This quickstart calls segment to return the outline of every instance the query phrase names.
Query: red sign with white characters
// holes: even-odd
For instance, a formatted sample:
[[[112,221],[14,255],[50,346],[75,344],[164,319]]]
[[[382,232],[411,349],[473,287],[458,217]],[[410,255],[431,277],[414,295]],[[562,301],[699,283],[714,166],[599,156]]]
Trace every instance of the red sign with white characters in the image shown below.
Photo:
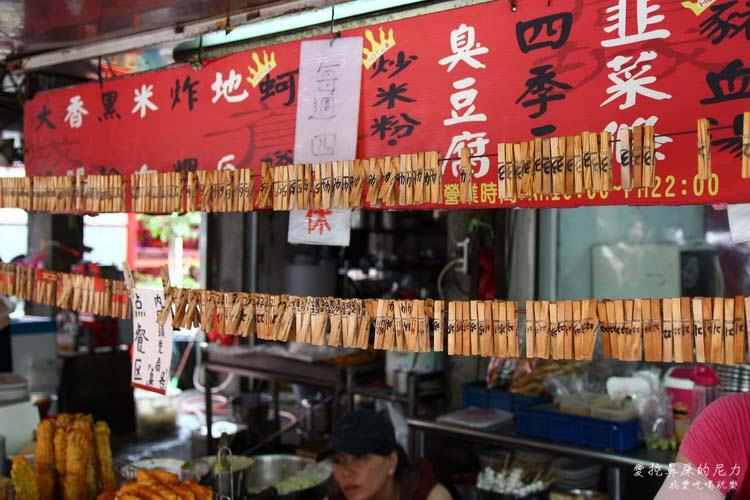
[[[471,148],[475,191],[472,206],[564,206],[617,204],[675,204],[749,201],[750,180],[741,180],[742,112],[750,109],[750,4],[743,0],[696,1],[666,0],[555,0],[518,2],[517,12],[511,12],[507,1],[485,3],[348,31],[343,36],[364,36],[362,90],[357,157],[363,158],[437,149],[443,157],[444,205],[460,207],[457,183],[457,156],[463,146]],[[257,168],[264,158],[278,165],[292,162],[300,42],[292,42],[227,56],[207,63],[200,71],[185,65],[121,78],[39,93],[25,105],[26,162],[28,175],[113,172],[130,173],[143,169],[163,171],[233,167]],[[621,126],[655,124],[657,136],[657,179],[655,188],[568,196],[545,197],[502,204],[497,197],[496,144],[547,136],[573,135],[586,130],[616,132]],[[711,118],[714,175],[709,182],[696,179],[696,119]],[[615,162],[615,182],[619,185],[619,164]]]

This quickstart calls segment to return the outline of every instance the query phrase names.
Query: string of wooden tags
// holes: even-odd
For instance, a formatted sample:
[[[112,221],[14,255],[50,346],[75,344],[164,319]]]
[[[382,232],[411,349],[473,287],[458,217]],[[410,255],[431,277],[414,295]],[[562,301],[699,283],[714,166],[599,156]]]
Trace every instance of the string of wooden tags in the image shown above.
[[[621,129],[617,148],[618,156],[621,166],[621,186],[625,190],[654,187],[656,176],[655,130],[653,126],[645,125]]]
[[[141,213],[163,213],[184,212],[188,209],[187,204],[185,174],[181,172],[145,172],[131,174],[131,184],[132,206],[134,212]]]
[[[6,177],[0,179],[0,208],[16,208],[28,210],[32,210],[33,185],[32,177]]]
[[[500,199],[507,201],[543,196],[581,194],[585,192],[606,192],[613,189],[614,182],[611,153],[611,135],[605,131],[600,133],[584,132],[576,136],[541,138],[513,144],[499,143],[497,149],[498,173],[498,191]]]
[[[599,319],[596,300],[572,301],[541,301],[526,301],[526,322],[525,327],[526,357],[530,359],[581,360],[587,360],[592,359],[596,340],[596,331],[599,324]]]
[[[447,333],[447,354],[452,355],[477,355],[486,357],[493,356],[508,358],[519,357],[518,315],[517,304],[511,301],[473,300],[465,301],[435,302],[433,306],[433,325],[435,350],[442,350],[443,338]],[[443,316],[447,304],[447,323]]]
[[[82,183],[76,179],[76,184],[78,188],[77,194],[82,195],[82,200],[75,200],[75,206],[83,208],[86,212],[97,213],[125,212],[125,181],[123,176],[119,175],[90,175],[85,177]],[[79,188],[83,186],[82,192]]]
[[[128,318],[130,313],[125,287],[122,281],[59,272],[41,269],[34,269],[19,265],[2,263],[0,267],[0,294],[16,296],[21,299],[64,309],[118,318]]]
[[[75,178],[71,176],[43,176],[33,178],[32,187],[32,210],[59,213],[69,213],[73,212],[74,206],[74,198]]]

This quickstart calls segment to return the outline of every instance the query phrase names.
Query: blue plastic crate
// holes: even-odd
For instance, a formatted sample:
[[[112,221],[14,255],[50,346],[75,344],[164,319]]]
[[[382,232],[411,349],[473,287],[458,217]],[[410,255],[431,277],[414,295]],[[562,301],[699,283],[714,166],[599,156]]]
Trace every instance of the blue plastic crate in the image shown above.
[[[552,398],[548,396],[533,396],[522,394],[513,393],[512,396],[513,401],[512,406],[512,412],[517,413],[519,409],[529,406],[534,406],[543,404],[551,402]]]
[[[507,411],[513,411],[513,394],[501,390],[495,389],[490,389],[489,392],[489,408],[493,409],[497,409]]]
[[[635,419],[619,422],[567,414],[559,412],[550,404],[540,406],[520,408],[516,415],[516,430],[521,435],[602,449],[609,449],[622,452],[638,447],[640,443],[639,434],[639,420]]]
[[[468,407],[489,408],[489,393],[484,382],[472,382],[462,384],[462,405],[464,408]]]

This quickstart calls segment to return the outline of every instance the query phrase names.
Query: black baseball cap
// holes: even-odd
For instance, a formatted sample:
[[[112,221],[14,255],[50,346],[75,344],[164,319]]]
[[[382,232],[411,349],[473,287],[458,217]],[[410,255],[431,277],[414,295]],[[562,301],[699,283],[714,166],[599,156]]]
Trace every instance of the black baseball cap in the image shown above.
[[[337,453],[346,453],[356,456],[363,456],[369,454],[387,455],[398,448],[393,426],[388,418],[383,414],[370,410],[357,410],[343,417],[335,423],[329,444],[317,457],[318,461],[323,460]]]

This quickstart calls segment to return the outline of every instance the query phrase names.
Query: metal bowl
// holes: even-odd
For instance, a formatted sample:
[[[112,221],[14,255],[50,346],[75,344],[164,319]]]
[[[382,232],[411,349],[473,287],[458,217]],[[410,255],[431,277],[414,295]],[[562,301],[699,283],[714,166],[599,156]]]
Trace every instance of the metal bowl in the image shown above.
[[[313,460],[293,455],[274,454],[272,455],[257,455],[252,457],[255,462],[249,473],[248,482],[250,498],[271,498],[289,500],[320,500],[327,495],[331,480],[331,466],[325,463],[318,463]],[[294,482],[296,476],[299,480],[298,488],[294,488]]]
[[[228,457],[231,470],[216,472],[215,467],[217,456],[208,456],[195,459],[184,463],[181,469],[181,479],[191,479],[211,488],[213,492],[219,495],[228,495],[231,491],[234,498],[242,498],[249,487],[249,477],[254,463],[252,458],[237,455]]]

